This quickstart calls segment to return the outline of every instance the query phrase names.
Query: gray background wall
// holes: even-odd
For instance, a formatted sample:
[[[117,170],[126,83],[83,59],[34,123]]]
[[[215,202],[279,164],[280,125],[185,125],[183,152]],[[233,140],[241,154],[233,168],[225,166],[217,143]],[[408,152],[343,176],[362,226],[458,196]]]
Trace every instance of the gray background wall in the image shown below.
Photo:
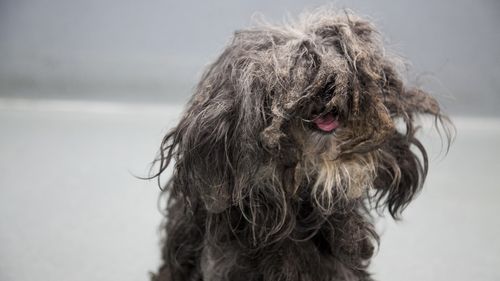
[[[181,103],[187,99],[204,66],[216,57],[235,30],[250,25],[252,14],[259,12],[269,19],[279,21],[288,13],[295,15],[305,8],[314,8],[326,2],[317,0],[301,1],[238,1],[226,0],[216,1],[122,0],[0,0],[0,98],[45,98],[123,101],[138,103]],[[337,1],[335,6],[351,8],[374,19],[386,37],[389,47],[413,63],[410,74],[415,81],[438,95],[449,112],[460,115],[500,115],[500,1],[496,0],[386,1]]]

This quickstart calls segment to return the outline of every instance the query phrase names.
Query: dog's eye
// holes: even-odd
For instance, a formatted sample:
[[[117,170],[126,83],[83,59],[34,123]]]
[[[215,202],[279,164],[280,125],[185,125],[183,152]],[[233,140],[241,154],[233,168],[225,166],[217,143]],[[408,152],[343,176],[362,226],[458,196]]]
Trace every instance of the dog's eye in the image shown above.
[[[323,92],[321,95],[321,97],[322,101],[326,103],[326,102],[330,101],[333,97],[333,88],[332,90]]]
[[[318,93],[323,103],[324,101],[325,103],[329,101],[333,98],[334,92],[334,88],[335,84],[334,81],[329,81],[329,82],[325,84],[325,86],[321,89],[319,93]]]

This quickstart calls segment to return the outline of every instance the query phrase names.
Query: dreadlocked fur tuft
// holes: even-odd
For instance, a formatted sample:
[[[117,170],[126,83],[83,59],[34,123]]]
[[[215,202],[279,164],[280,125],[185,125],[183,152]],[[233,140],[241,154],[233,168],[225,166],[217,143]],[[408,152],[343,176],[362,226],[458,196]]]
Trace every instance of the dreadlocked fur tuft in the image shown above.
[[[235,32],[233,39],[218,58],[204,73],[178,125],[165,136],[161,145],[158,171],[153,177],[163,175],[170,163],[174,162],[173,175],[163,189],[169,196],[168,201],[163,264],[152,280],[187,281],[250,280],[315,280],[371,280],[367,267],[378,239],[371,222],[370,208],[387,209],[395,219],[422,187],[428,166],[426,150],[416,137],[415,116],[431,115],[446,129],[448,122],[435,99],[422,90],[405,86],[396,67],[395,58],[386,55],[377,32],[372,24],[350,12],[339,14],[329,9],[304,15],[298,22],[284,26],[263,25]],[[395,128],[399,121],[407,128],[403,133]]]

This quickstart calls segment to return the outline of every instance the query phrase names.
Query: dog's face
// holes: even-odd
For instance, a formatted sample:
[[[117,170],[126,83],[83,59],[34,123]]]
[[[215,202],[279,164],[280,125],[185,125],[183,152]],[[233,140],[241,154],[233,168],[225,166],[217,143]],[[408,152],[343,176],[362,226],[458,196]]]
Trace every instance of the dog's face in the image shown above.
[[[370,23],[352,15],[334,15],[327,13],[303,20],[300,24],[284,27],[269,26],[236,32],[233,40],[221,55],[205,72],[190,103],[178,126],[165,137],[162,148],[160,174],[173,157],[176,163],[172,185],[175,191],[192,201],[199,197],[209,212],[217,213],[238,205],[254,214],[263,201],[278,206],[281,211],[289,201],[303,193],[323,213],[331,213],[338,202],[371,198],[386,205],[393,216],[405,207],[422,185],[427,167],[426,151],[415,137],[414,117],[419,114],[429,114],[441,120],[442,116],[437,102],[423,91],[406,87],[400,77],[393,59],[385,54],[375,30]],[[396,131],[397,121],[407,126],[405,132]],[[422,161],[409,147],[413,145],[422,156]]]

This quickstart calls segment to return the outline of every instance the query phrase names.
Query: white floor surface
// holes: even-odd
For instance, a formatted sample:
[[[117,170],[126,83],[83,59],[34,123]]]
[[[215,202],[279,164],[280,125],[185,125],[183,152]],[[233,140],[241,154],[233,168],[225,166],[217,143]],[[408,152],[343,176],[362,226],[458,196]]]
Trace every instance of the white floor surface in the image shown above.
[[[148,271],[155,269],[159,262],[159,247],[157,228],[162,218],[157,208],[158,189],[153,181],[144,181],[133,177],[146,175],[162,136],[174,124],[181,107],[117,105],[101,103],[0,101],[0,281],[62,280],[69,281],[148,280]],[[388,218],[380,220],[378,227],[382,234],[381,247],[370,268],[376,279],[389,281],[500,280],[500,127],[500,119],[455,118],[458,135],[447,156],[439,155],[439,140],[426,141],[431,147],[431,170],[424,190],[420,196],[406,211],[403,222],[394,222]]]

